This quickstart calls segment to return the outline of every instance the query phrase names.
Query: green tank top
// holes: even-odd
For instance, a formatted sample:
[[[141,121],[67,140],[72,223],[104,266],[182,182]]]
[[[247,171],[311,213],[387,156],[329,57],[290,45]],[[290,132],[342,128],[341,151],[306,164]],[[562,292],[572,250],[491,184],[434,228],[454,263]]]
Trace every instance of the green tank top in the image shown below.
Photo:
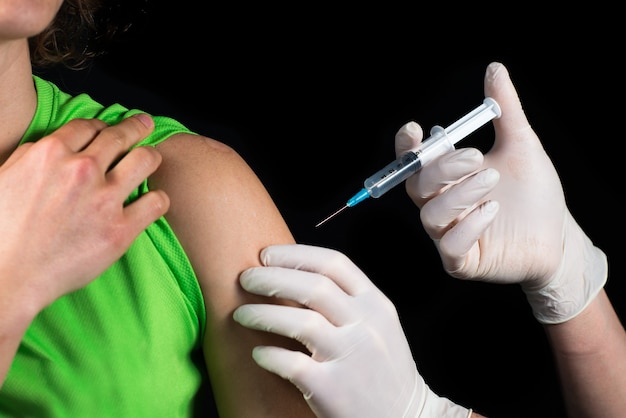
[[[123,256],[97,279],[84,288],[58,299],[39,314],[26,332],[0,393],[0,417],[134,417],[187,417],[192,415],[208,383],[201,352],[201,345],[205,324],[205,310],[202,295],[193,269],[179,242],[165,219],[161,218],[148,227],[135,241]],[[70,96],[51,83],[34,76],[38,97],[38,106],[33,120],[21,142],[37,141],[73,118],[98,118],[112,125],[137,112],[116,104],[105,108],[87,95]],[[154,116],[155,130],[141,145],[155,145],[177,132],[191,132],[178,122],[169,118]],[[128,198],[134,199],[148,190],[146,181]]]

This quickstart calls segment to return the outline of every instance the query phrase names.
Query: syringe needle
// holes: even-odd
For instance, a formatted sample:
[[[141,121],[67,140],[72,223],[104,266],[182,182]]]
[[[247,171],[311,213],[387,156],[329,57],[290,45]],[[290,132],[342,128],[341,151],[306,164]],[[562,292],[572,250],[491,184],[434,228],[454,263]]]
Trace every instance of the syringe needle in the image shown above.
[[[348,205],[344,205],[343,207],[336,211],[334,213],[327,217],[316,225],[316,228],[322,225],[349,207]]]

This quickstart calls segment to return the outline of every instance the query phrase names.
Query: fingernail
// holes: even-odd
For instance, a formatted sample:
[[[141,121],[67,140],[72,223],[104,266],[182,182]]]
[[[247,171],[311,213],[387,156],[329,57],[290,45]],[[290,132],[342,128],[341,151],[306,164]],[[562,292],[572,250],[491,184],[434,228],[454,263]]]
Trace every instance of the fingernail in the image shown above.
[[[154,127],[154,122],[152,118],[147,114],[143,113],[139,113],[132,116],[140,120],[146,127],[150,129]]]

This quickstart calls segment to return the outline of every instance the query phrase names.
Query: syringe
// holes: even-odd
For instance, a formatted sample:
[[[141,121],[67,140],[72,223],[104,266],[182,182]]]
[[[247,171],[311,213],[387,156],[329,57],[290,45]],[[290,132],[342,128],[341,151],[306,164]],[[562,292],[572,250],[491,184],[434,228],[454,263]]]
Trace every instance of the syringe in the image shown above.
[[[363,188],[348,200],[344,206],[317,224],[317,228],[344,210],[357,204],[370,197],[378,198],[396,186],[436,158],[455,149],[455,144],[494,118],[499,118],[501,114],[500,107],[494,99],[486,97],[481,105],[445,129],[440,126],[434,126],[430,132],[430,136],[421,143],[419,147],[402,155],[365,180]]]

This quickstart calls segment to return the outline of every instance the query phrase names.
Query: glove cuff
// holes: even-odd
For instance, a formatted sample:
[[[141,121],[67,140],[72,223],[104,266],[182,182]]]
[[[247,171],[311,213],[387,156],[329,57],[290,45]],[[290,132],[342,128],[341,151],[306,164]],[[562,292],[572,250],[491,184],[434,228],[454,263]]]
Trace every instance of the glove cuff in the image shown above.
[[[446,398],[437,396],[428,386],[420,375],[416,373],[416,382],[414,391],[410,402],[402,418],[468,418],[472,415],[472,410],[458,405]]]
[[[564,243],[563,254],[559,268],[547,285],[537,290],[523,289],[535,317],[541,324],[556,324],[564,322],[576,316],[585,309],[605,285],[608,274],[608,265],[606,255],[592,243],[568,212],[564,230]]]

